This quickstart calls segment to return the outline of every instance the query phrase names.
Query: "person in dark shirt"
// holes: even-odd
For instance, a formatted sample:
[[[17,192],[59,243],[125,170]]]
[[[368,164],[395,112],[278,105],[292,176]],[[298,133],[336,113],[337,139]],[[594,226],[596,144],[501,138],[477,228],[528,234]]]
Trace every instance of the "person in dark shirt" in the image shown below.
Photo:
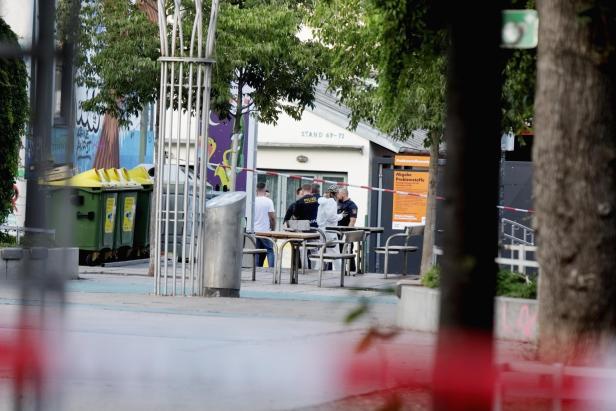
[[[356,223],[357,218],[358,208],[356,204],[349,198],[348,189],[343,187],[338,190],[338,213],[343,213],[346,215],[338,222],[338,226],[345,226],[354,227]],[[356,271],[356,264],[355,259],[350,259],[350,271]],[[353,244],[351,244],[350,251],[352,254],[353,250]]]
[[[290,220],[292,218],[299,220],[310,220],[310,227],[317,227],[317,223],[316,221],[318,209],[318,202],[320,187],[318,184],[310,185],[312,184],[304,184],[302,187],[303,196],[289,206],[285,215],[283,222],[283,224]]]
[[[338,222],[338,226],[346,226],[353,227],[355,226],[358,212],[358,207],[349,197],[347,188],[340,188],[338,194],[338,213],[345,213],[346,215],[343,219]]]

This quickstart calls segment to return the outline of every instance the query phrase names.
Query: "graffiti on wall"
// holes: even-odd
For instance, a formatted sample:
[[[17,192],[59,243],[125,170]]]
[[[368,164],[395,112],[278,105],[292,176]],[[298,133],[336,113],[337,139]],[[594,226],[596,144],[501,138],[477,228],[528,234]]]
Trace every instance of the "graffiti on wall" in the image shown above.
[[[500,320],[497,322],[500,334],[508,337],[512,339],[527,341],[536,339],[538,328],[538,324],[537,320],[538,314],[538,306],[535,304],[511,304],[511,305],[504,303],[500,311]]]
[[[82,172],[92,168],[98,147],[102,126],[102,116],[97,113],[87,112],[81,109],[81,102],[92,98],[96,95],[96,91],[82,88],[78,88],[76,92],[77,96],[74,144],[74,163],[78,172]],[[131,168],[139,164],[139,147],[141,135],[139,128],[140,123],[139,118],[136,117],[131,120],[131,125],[125,128],[120,129],[119,133],[120,167]],[[145,157],[142,162],[149,163],[153,162],[154,133],[153,130],[148,130],[146,134],[146,138]]]
[[[229,187],[230,181],[230,168],[232,161],[231,157],[232,147],[233,121],[225,119],[221,120],[213,112],[210,116],[210,120],[208,144],[208,163],[220,165],[208,170],[208,181],[216,191],[224,191]],[[247,167],[247,157],[246,155],[248,143],[248,132],[249,116],[247,113],[243,119],[243,134],[238,145],[238,167]],[[247,173],[243,171],[237,174],[236,187],[238,191],[246,191]]]

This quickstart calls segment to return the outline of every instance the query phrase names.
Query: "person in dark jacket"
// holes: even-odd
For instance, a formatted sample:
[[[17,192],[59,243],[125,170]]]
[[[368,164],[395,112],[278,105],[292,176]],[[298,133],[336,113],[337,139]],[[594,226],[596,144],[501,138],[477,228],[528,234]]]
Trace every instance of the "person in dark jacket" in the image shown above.
[[[318,202],[320,187],[318,184],[310,185],[312,184],[304,184],[302,187],[303,196],[296,201],[288,208],[283,221],[283,224],[287,223],[291,218],[298,220],[310,220],[310,227],[317,227],[317,222]]]

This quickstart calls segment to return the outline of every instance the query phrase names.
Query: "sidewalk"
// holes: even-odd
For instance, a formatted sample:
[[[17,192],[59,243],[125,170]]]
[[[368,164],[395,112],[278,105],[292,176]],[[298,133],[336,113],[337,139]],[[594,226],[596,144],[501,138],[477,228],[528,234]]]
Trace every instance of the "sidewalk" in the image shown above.
[[[350,389],[345,383],[346,366],[342,361],[349,358],[370,325],[389,326],[394,324],[397,299],[392,293],[386,294],[374,290],[391,287],[396,280],[385,280],[378,274],[350,277],[348,283],[361,290],[339,289],[335,274],[323,289],[314,286],[315,274],[300,275],[300,285],[288,285],[288,275],[283,274],[283,284],[271,285],[271,273],[259,272],[255,282],[250,281],[250,272],[243,273],[241,299],[153,296],[154,279],[138,273],[146,267],[131,267],[131,276],[114,268],[112,274],[81,274],[82,279],[68,283],[61,349],[53,354],[64,367],[55,371],[61,389],[63,410],[257,410],[290,410],[316,406],[323,409],[343,398],[395,386],[397,382],[385,375],[380,386]],[[381,345],[389,362],[397,367],[406,367],[419,362],[427,367],[432,357],[435,336],[430,334],[405,332]],[[2,288],[0,292],[0,334],[5,336],[13,330],[19,302],[14,292]],[[370,309],[366,316],[351,325],[344,324],[344,317],[357,306],[361,296],[368,299]],[[514,344],[499,345],[503,356],[519,355],[527,348]],[[0,398],[9,399],[7,380],[0,380]],[[0,401],[0,410],[9,406]]]

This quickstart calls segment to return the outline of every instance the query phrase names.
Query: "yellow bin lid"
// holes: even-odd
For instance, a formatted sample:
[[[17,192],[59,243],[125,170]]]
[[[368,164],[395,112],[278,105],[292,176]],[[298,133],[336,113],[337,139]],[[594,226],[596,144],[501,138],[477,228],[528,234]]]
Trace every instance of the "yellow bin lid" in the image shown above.
[[[76,175],[68,179],[63,180],[51,181],[47,183],[48,185],[57,186],[79,187],[84,188],[99,188],[105,186],[95,169],[92,169]]]
[[[149,174],[146,168],[142,166],[137,166],[130,170],[126,170],[130,180],[134,181],[142,185],[153,185],[153,180]]]

